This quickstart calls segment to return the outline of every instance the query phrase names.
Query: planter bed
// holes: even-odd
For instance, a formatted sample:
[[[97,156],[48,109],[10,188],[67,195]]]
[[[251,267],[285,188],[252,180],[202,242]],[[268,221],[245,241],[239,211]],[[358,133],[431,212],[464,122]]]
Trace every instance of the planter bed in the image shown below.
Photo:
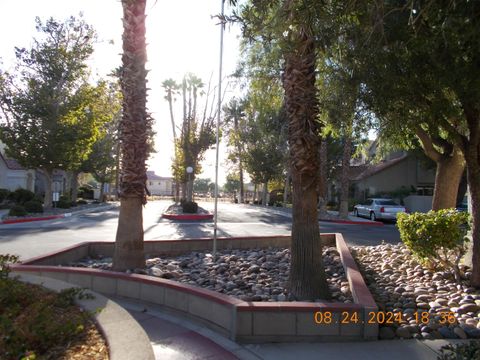
[[[179,314],[195,320],[234,340],[245,342],[320,341],[375,340],[378,336],[378,324],[367,321],[378,309],[341,234],[322,234],[321,239],[324,246],[335,246],[340,256],[353,299],[354,303],[332,302],[267,302],[245,301],[230,296],[187,284],[179,283],[171,280],[136,274],[129,274],[95,269],[60,266],[88,257],[113,256],[114,242],[94,242],[84,243],[44,256],[28,260],[11,268],[14,273],[30,273],[62,280],[108,295],[118,295],[151,302],[165,307]],[[173,255],[212,249],[212,239],[200,239],[145,242],[145,253],[151,256]],[[267,237],[226,238],[218,239],[217,249],[244,249],[278,247],[289,247],[290,236],[271,236]]]

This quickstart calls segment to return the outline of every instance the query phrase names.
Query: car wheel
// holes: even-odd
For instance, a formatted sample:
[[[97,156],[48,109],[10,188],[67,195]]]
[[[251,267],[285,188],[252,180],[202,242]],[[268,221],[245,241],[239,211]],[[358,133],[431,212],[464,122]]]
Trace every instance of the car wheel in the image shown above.
[[[354,210],[354,215],[355,217],[359,217],[359,214],[357,209]]]
[[[376,221],[376,216],[374,212],[371,212],[370,215],[370,220],[372,221]]]

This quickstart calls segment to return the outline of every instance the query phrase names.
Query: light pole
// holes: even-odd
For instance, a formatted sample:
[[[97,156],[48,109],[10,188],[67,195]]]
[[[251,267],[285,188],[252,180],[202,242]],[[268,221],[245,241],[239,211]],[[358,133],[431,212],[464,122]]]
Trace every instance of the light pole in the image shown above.
[[[186,171],[188,175],[188,184],[187,197],[187,201],[193,201],[193,186],[191,178],[194,169],[192,168],[194,167],[188,166],[186,169]]]
[[[218,91],[218,108],[217,112],[216,135],[216,150],[215,173],[214,215],[213,247],[212,254],[215,259],[217,248],[217,239],[218,199],[218,175],[219,153],[219,128],[221,112],[222,86],[222,77],[223,55],[223,46],[224,24],[224,0],[221,0],[221,7],[220,30],[220,43],[219,66]]]

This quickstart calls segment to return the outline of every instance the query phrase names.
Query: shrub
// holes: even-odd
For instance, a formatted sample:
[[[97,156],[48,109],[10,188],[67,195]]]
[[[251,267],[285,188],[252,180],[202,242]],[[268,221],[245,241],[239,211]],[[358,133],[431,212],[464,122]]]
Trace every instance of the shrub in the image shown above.
[[[475,341],[470,341],[469,343],[465,343],[451,344],[443,346],[440,350],[440,356],[437,358],[440,360],[463,360],[480,359],[480,344]]]
[[[30,213],[43,213],[43,207],[42,203],[34,200],[29,201],[25,202],[24,206],[26,211]]]
[[[80,311],[73,303],[72,299],[78,295],[78,289],[68,289],[56,294],[36,285],[26,284],[11,278],[0,279],[0,316],[1,320],[0,325],[0,352],[7,359],[25,359],[44,358],[41,356],[56,346],[67,346],[71,341],[85,333],[85,327],[87,326],[90,313]]]
[[[415,213],[411,214],[401,213],[398,214],[397,223],[402,241],[423,264],[433,268],[453,269],[456,280],[460,282],[460,273],[458,265],[461,258],[464,254],[466,249],[465,246],[466,237],[469,226],[469,214],[464,212],[459,212],[454,209],[446,209],[437,211],[430,211],[427,213]]]
[[[9,197],[10,191],[7,189],[0,188],[0,203],[1,203],[7,199]]]
[[[68,209],[71,207],[71,202],[63,199],[60,199],[57,203],[56,201],[56,206],[57,208]]]
[[[182,204],[182,209],[184,213],[197,213],[198,209],[198,205],[196,202],[192,202],[186,201]]]
[[[34,199],[35,198],[35,194],[33,192],[26,189],[19,188],[9,194],[8,198],[13,201],[17,204],[22,205],[26,202]]]
[[[92,189],[87,186],[80,186],[78,190],[78,197],[80,197],[84,199],[89,199],[93,200],[94,196],[94,192],[93,189]]]
[[[27,215],[27,211],[26,210],[23,206],[19,205],[13,205],[8,214],[10,216],[23,216]]]
[[[76,204],[79,205],[85,205],[89,203],[85,200],[78,200]]]

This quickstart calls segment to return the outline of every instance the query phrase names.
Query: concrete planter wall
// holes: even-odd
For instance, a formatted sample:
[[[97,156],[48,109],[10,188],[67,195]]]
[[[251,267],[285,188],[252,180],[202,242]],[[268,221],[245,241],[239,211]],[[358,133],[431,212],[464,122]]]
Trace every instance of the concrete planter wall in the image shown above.
[[[378,311],[377,307],[355,263],[341,234],[322,234],[321,239],[324,245],[335,245],[340,254],[354,300],[353,304],[326,302],[247,302],[219,293],[169,280],[142,275],[120,273],[93,269],[58,266],[88,256],[112,256],[114,246],[114,242],[99,242],[83,243],[67,249],[12,266],[12,272],[19,274],[30,273],[61,280],[87,288],[107,295],[117,295],[150,302],[166,307],[170,310],[199,322],[212,329],[234,340],[244,342],[263,342],[357,340],[376,340],[378,335],[378,324],[368,322],[369,315]],[[145,241],[145,252],[151,255],[173,254],[212,249],[212,239],[193,239],[195,240]],[[218,240],[218,249],[248,248],[289,247],[290,236],[272,236],[270,237],[224,238]],[[315,321],[315,312],[320,312],[318,320],[325,315],[332,318],[332,322]],[[355,314],[354,322],[351,314]]]

